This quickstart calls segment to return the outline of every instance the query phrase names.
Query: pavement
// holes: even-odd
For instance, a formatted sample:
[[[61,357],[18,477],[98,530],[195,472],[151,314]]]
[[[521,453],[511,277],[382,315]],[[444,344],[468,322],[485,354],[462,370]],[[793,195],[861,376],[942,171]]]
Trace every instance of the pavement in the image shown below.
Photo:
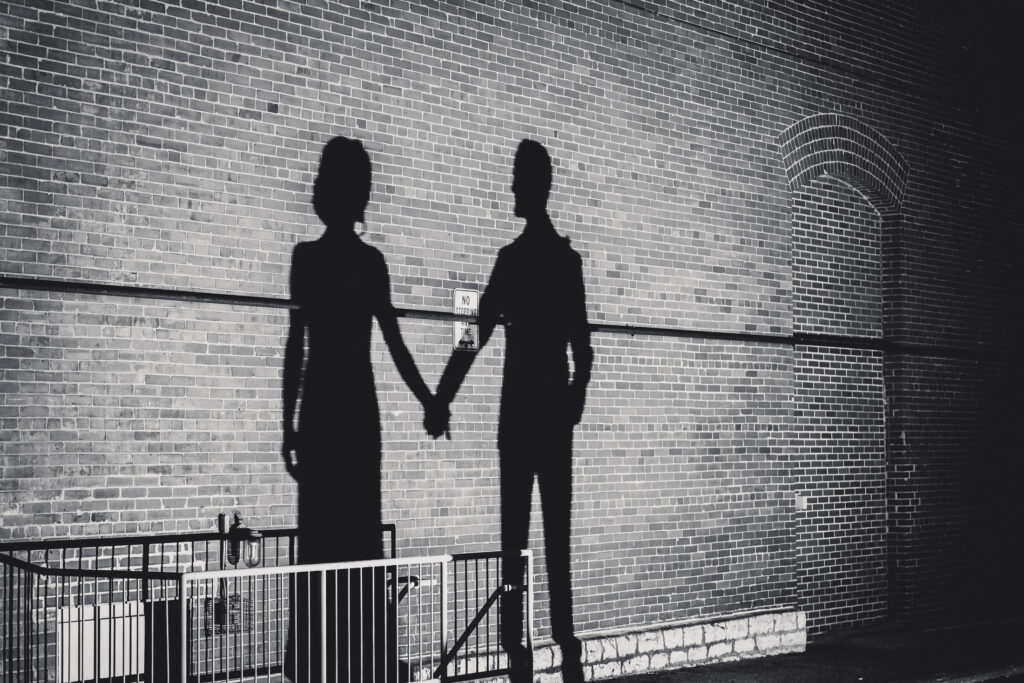
[[[836,683],[975,683],[983,681],[1024,681],[1024,621],[1011,621],[964,626],[927,627],[887,621],[864,628],[815,637],[804,652],[618,678],[616,683]]]

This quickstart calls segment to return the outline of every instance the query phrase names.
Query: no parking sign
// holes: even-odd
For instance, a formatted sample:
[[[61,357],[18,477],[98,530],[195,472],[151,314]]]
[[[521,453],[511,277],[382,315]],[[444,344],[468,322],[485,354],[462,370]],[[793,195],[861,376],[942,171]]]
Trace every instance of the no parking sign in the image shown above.
[[[455,350],[475,351],[479,349],[478,324],[467,320],[454,320],[453,325],[453,345]],[[479,313],[479,293],[474,290],[455,289],[453,293],[453,310],[455,314],[477,317]]]

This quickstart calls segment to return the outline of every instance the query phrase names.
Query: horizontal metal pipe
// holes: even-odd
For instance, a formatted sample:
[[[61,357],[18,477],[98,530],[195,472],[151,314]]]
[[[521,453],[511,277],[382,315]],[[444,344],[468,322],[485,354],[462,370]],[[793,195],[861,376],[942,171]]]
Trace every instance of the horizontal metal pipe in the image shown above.
[[[502,553],[499,551],[480,551],[478,552],[458,553],[450,555],[454,562],[479,559],[500,559]],[[532,555],[532,550],[528,549],[524,549],[519,552],[519,557],[526,557]]]
[[[148,544],[150,547],[180,543],[226,540],[227,536],[218,532],[200,532],[184,534],[168,534],[104,537],[93,537],[50,539],[27,541],[10,541],[0,543],[0,553],[17,551],[74,548],[104,548],[130,546]],[[297,535],[299,529],[292,527],[260,529],[263,537],[289,537]],[[384,525],[383,530],[387,531],[392,525]]]
[[[1007,360],[1015,357],[1011,349],[980,343],[959,347],[900,341],[885,337],[817,334],[797,332],[789,334],[722,331],[595,322],[590,325],[592,332],[648,336],[671,337],[785,345],[807,344],[841,348],[859,348],[899,354],[918,355],[969,360]],[[0,275],[0,288],[79,293],[106,296],[131,297],[266,308],[290,309],[295,306],[290,299],[148,287],[20,277]],[[436,310],[395,308],[398,317],[429,320],[476,322],[476,316]]]
[[[427,564],[448,562],[452,560],[452,555],[437,555],[403,558],[327,563],[307,564],[284,566],[187,572],[182,573],[183,580],[187,582],[224,578],[238,578],[255,576],[312,573],[323,571],[352,570],[375,568],[398,567],[414,564]]]
[[[98,569],[60,568],[43,566],[17,559],[0,555],[0,564],[6,564],[40,575],[68,577],[105,578],[138,579],[175,580],[180,576],[182,572],[163,572],[128,570]]]

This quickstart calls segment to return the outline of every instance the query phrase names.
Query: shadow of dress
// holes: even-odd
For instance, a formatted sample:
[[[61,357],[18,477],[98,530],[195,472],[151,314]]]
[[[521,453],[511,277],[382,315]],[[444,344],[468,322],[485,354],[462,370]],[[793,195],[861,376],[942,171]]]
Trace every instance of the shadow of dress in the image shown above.
[[[370,560],[383,558],[381,488],[381,428],[370,352],[372,317],[391,309],[390,287],[386,264],[380,252],[350,231],[329,232],[317,240],[296,245],[291,270],[292,298],[307,329],[309,353],[304,375],[299,419],[298,556],[301,564]],[[293,575],[291,622],[284,672],[295,683],[310,681],[395,681],[397,666],[392,647],[380,647],[393,629],[383,627],[392,611],[387,598],[385,569],[328,571],[323,602],[319,573]],[[326,673],[320,677],[321,617],[326,616]],[[326,615],[321,615],[320,604],[326,605]]]

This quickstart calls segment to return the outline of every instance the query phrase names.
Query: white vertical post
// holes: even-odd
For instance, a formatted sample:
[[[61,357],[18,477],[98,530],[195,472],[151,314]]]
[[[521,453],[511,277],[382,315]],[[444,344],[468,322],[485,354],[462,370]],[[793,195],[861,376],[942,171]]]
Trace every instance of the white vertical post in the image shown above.
[[[534,678],[534,659],[533,636],[534,603],[533,580],[533,557],[532,552],[528,549],[524,551],[527,560],[526,575],[525,579],[527,591],[526,607],[527,617],[526,639],[527,657],[527,664],[529,679],[532,682]]]
[[[178,588],[180,627],[180,676],[183,681],[188,679],[187,659],[188,651],[188,634],[186,581],[184,575],[180,575]]]
[[[443,680],[447,679],[447,666],[445,662],[445,658],[447,653],[446,638],[448,621],[447,614],[447,571],[449,562],[446,560],[440,564],[440,593],[439,597],[440,607],[440,672],[439,678]]]
[[[324,570],[320,570],[320,631],[320,677],[325,679],[327,675],[327,572]]]

